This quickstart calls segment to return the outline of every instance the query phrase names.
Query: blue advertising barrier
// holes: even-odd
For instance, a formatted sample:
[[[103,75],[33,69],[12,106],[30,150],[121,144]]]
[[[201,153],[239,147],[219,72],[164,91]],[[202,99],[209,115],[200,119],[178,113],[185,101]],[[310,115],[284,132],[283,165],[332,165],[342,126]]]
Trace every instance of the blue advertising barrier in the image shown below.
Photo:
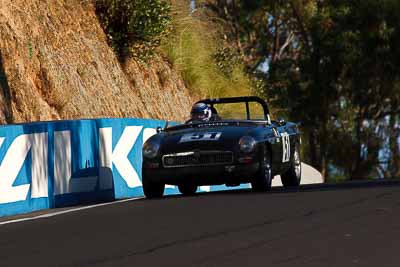
[[[156,128],[165,126],[166,121],[145,119],[95,119],[91,120],[82,120],[45,122],[0,126],[0,216],[14,215],[44,209],[94,202],[107,201],[123,198],[143,196],[141,179],[142,153],[142,145],[149,137],[156,133]],[[200,191],[225,190],[225,186],[212,186],[210,187],[200,187]],[[179,192],[175,186],[167,186],[165,194],[175,194]]]

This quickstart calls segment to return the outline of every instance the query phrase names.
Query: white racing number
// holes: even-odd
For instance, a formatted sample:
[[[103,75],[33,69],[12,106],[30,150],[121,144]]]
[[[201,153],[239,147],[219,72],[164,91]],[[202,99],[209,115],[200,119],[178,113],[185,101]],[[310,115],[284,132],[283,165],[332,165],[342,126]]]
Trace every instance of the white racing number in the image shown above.
[[[283,153],[282,162],[289,162],[290,158],[290,141],[289,134],[286,132],[285,132],[281,134],[282,139],[282,143]]]
[[[202,141],[218,141],[222,134],[221,132],[205,132],[203,133],[194,133],[186,134],[182,136],[179,142],[181,143],[185,142]]]

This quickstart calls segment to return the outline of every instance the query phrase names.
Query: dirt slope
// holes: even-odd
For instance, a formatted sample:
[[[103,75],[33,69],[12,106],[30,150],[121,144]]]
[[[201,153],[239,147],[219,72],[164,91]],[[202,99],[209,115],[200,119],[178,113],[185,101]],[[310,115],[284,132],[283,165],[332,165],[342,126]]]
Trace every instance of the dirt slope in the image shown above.
[[[146,66],[130,60],[122,66],[107,43],[90,1],[84,0],[0,0],[0,123],[11,123],[43,120],[110,117],[129,117],[162,118],[173,120],[182,120],[187,117],[187,113],[193,101],[179,75],[166,62],[159,60]]]

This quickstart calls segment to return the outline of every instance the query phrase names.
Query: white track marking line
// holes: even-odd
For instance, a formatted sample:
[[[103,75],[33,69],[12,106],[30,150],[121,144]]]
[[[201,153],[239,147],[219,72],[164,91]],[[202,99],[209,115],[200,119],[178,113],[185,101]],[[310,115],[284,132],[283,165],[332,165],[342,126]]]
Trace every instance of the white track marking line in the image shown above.
[[[56,216],[70,213],[89,209],[105,206],[121,203],[126,202],[132,201],[140,199],[144,199],[144,197],[139,197],[137,198],[132,198],[116,201],[106,203],[98,204],[82,207],[69,209],[67,210],[56,212],[30,217],[12,220],[8,221],[0,222],[0,226],[4,225],[9,224],[27,221],[40,219],[53,217]]]

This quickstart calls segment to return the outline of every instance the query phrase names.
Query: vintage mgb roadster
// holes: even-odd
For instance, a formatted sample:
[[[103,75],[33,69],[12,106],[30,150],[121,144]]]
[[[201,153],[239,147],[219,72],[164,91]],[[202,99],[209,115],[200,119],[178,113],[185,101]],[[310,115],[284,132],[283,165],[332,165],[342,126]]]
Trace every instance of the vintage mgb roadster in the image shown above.
[[[280,175],[285,187],[299,187],[301,175],[300,146],[301,142],[299,130],[297,124],[290,122],[286,122],[282,119],[271,120],[268,107],[265,101],[259,97],[240,97],[213,99],[205,99],[197,102],[196,107],[203,108],[206,120],[198,120],[194,117],[184,124],[158,129],[158,133],[147,140],[143,146],[143,159],[142,178],[144,194],[147,198],[162,197],[166,184],[177,185],[180,192],[185,195],[194,194],[200,185],[219,185],[236,186],[242,183],[251,183],[252,189],[256,191],[267,191],[271,189],[271,181],[275,175]]]

